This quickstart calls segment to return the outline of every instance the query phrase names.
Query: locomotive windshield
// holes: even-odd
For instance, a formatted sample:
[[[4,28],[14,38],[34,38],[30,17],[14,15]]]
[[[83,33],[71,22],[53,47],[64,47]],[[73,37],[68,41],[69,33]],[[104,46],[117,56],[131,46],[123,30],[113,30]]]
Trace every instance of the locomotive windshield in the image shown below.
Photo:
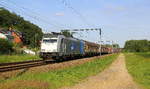
[[[56,43],[57,41],[57,39],[43,39],[43,43]]]

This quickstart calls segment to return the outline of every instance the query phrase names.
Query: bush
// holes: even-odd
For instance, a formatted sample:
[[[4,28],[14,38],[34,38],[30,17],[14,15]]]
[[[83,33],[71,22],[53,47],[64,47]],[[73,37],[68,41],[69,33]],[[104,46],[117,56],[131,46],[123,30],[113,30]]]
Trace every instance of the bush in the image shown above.
[[[7,54],[12,52],[13,50],[13,43],[5,39],[0,39],[0,54]]]
[[[130,41],[126,41],[124,49],[125,52],[146,52],[150,51],[150,41],[148,40],[128,40]]]

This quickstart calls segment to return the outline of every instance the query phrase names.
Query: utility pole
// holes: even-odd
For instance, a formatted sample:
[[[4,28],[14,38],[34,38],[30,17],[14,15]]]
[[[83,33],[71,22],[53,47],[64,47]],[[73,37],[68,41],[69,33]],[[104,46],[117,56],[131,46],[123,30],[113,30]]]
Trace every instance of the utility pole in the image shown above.
[[[112,41],[112,54],[114,50],[113,43],[113,39]]]
[[[101,49],[102,47],[101,42],[101,28],[99,29],[100,41],[100,48],[99,49],[100,53],[100,57],[102,55],[101,52],[102,54]]]

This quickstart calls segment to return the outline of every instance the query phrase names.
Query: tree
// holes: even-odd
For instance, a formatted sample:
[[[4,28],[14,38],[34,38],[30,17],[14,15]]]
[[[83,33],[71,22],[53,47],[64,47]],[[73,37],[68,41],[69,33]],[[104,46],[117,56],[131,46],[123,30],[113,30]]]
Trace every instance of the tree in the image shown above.
[[[13,51],[13,43],[5,39],[0,39],[0,54],[7,54]]]
[[[130,41],[126,41],[124,48],[125,51],[132,52],[146,52],[150,51],[150,41],[146,40],[128,40]]]
[[[75,33],[68,31],[70,30],[62,30],[61,32],[64,36],[69,37],[73,37],[73,34]]]
[[[0,8],[1,9],[0,12],[0,27],[4,28],[8,28],[7,29],[11,26],[12,28],[17,30],[21,32],[23,35],[24,41],[23,39],[23,44],[31,47],[38,46],[39,46],[39,43],[42,38],[43,35],[42,30],[41,28],[28,21],[26,21],[21,17],[17,15],[14,13],[12,13],[7,10],[3,8]],[[35,39],[36,36],[36,41],[34,41]]]
[[[113,44],[113,47],[116,48],[120,48],[119,44]]]

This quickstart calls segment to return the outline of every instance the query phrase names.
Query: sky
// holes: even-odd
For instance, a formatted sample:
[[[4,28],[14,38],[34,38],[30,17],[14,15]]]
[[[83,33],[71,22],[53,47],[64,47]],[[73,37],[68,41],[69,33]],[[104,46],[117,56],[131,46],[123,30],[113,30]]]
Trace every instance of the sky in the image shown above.
[[[112,43],[107,41],[114,41],[112,42],[117,43],[122,47],[123,47],[126,40],[141,39],[146,39],[150,40],[150,0],[0,0],[0,7],[3,7],[19,15],[25,19],[37,25],[42,28],[43,32],[58,32],[63,29],[68,29],[97,28],[101,28],[102,30],[102,39],[104,44],[108,44]],[[99,35],[97,31],[90,31],[88,32],[77,32],[79,33],[74,36],[80,39],[89,40],[87,41],[97,42],[99,39]]]

